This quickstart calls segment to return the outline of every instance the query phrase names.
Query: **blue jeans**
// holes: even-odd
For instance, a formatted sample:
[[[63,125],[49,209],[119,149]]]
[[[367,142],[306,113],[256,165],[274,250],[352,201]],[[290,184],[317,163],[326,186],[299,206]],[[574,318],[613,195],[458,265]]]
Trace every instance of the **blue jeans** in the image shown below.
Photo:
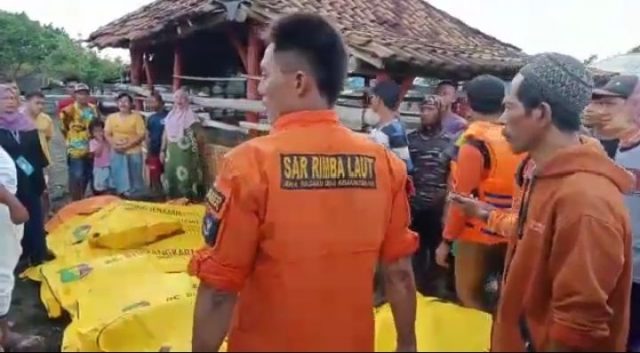
[[[111,156],[111,181],[118,194],[126,196],[132,196],[144,191],[143,166],[144,165],[142,153],[128,154],[113,152]]]
[[[69,185],[73,200],[78,200],[84,197],[87,185],[91,185],[93,187],[91,182],[93,178],[92,171],[93,160],[89,157],[84,157],[76,158],[68,156],[67,161],[68,165]]]

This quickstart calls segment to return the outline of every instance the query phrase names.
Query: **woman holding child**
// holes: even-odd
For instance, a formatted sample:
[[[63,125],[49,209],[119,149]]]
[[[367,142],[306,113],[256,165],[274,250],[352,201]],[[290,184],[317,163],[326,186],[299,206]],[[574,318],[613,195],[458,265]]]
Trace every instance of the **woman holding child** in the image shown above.
[[[138,112],[132,111],[133,103],[133,99],[129,94],[123,93],[117,97],[119,112],[109,115],[106,120],[104,130],[106,139],[111,148],[110,169],[110,174],[111,182],[117,194],[127,197],[135,196],[144,191],[143,167],[144,163],[143,159],[142,148],[146,135],[146,129],[144,119]]]
[[[184,197],[192,200],[200,200],[204,195],[203,174],[196,135],[200,126],[196,115],[190,108],[188,94],[181,88],[174,95],[174,104],[173,108],[166,117],[164,135],[161,150],[165,165],[164,170],[164,181],[167,197],[172,198]]]

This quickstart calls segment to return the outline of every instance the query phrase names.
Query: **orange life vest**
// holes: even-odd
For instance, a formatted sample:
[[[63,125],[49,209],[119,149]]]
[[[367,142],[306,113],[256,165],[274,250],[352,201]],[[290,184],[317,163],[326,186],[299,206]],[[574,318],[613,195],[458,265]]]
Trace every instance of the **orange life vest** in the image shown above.
[[[502,133],[503,124],[481,121],[472,123],[461,136],[457,143],[458,147],[466,143],[473,143],[479,147],[485,159],[485,174],[477,190],[474,190],[472,194],[480,200],[497,208],[506,209],[511,208],[515,189],[515,174],[524,156],[514,154]],[[477,220],[468,220],[464,231],[459,236],[460,240],[492,244],[506,242],[506,239],[487,228],[485,223]],[[455,159],[451,165],[452,182],[454,186],[457,166]]]

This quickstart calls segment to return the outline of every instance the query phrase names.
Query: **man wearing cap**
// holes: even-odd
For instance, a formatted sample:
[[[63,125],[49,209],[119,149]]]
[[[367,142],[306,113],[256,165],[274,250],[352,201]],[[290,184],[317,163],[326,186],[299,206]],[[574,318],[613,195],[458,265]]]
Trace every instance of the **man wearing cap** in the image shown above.
[[[443,216],[448,188],[448,182],[450,171],[450,164],[454,148],[452,138],[443,131],[442,124],[442,119],[445,113],[445,107],[440,97],[433,95],[427,95],[421,105],[421,127],[408,135],[410,156],[414,164],[412,179],[414,183],[415,193],[411,198],[412,220],[412,227],[420,236],[420,246],[414,260],[414,266],[417,282],[421,290],[427,291],[431,289],[440,290],[444,273],[436,266],[432,266],[435,262],[434,252],[442,239]],[[435,293],[440,296],[445,293]]]
[[[534,57],[513,80],[511,90],[504,100],[505,135],[515,153],[527,153],[535,166],[525,172],[521,167],[515,180],[522,181],[522,196],[517,208],[518,216],[516,227],[510,238],[500,302],[494,322],[492,351],[625,351],[627,343],[631,282],[631,226],[622,193],[632,189],[634,181],[631,175],[604,154],[580,140],[581,114],[592,97],[592,77],[584,65],[574,58],[562,54],[548,53]]]
[[[75,102],[61,110],[60,115],[62,133],[66,141],[69,172],[69,187],[72,198],[75,201],[83,198],[87,186],[91,179],[92,173],[92,161],[89,154],[89,125],[92,120],[99,118],[96,106],[89,102],[89,95],[90,91],[88,86],[84,84],[77,84],[74,90],[74,96]]]
[[[633,352],[640,351],[640,185],[637,181],[640,180],[640,118],[640,88],[638,76],[632,75],[623,75],[612,78],[604,87],[593,91],[592,101],[585,111],[585,120],[592,123],[597,132],[620,141],[619,148],[615,154],[616,162],[635,175],[636,183],[631,191],[625,197],[625,202],[630,214],[633,233],[633,277],[630,321],[628,351]]]
[[[63,99],[58,102],[57,107],[57,115],[59,115],[62,110],[68,106],[73,104],[75,101],[74,92],[76,87],[78,83],[74,80],[67,80],[65,89],[69,97]],[[97,106],[98,104],[96,97],[89,96],[89,103],[93,104]]]
[[[620,120],[612,121],[613,118],[618,115],[617,111],[621,110],[626,106],[625,102],[633,93],[638,81],[638,77],[634,75],[622,75],[611,78],[603,87],[594,90],[593,95],[593,104],[590,104],[585,112],[584,119],[584,125],[592,129],[595,137],[599,138],[611,158],[614,158],[619,144],[619,137],[618,135],[620,127],[612,123],[620,123],[624,124],[624,119]]]
[[[401,87],[392,80],[387,80],[378,83],[371,91],[372,96],[370,105],[370,109],[374,114],[368,123],[374,127],[370,134],[371,139],[376,142],[381,144],[392,151],[398,157],[405,162],[408,172],[413,171],[413,164],[410,157],[406,129],[403,123],[399,120],[397,111],[396,110],[400,102]]]
[[[500,121],[502,113],[502,102],[505,95],[505,89],[503,81],[492,75],[481,75],[468,82],[465,88],[470,106],[470,125],[457,141],[456,146],[458,150],[452,163],[452,189],[457,194],[475,197],[498,208],[510,208],[514,192],[514,175],[522,158],[512,152],[502,133],[504,126]],[[436,259],[441,266],[448,266],[447,262],[452,242],[456,242],[455,266],[456,288],[459,298],[465,306],[479,310],[492,311],[492,304],[485,299],[485,285],[487,280],[501,272],[506,248],[506,239],[489,230],[485,223],[468,218],[459,206],[454,204],[449,209],[446,219],[443,240],[437,251]]]

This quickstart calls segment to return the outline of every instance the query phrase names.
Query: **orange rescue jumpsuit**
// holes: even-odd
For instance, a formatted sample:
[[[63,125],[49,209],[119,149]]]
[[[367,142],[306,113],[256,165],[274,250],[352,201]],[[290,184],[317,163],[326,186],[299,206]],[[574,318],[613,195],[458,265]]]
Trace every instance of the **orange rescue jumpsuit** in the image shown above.
[[[221,290],[239,292],[235,316],[230,329],[228,346],[230,351],[372,351],[374,347],[373,292],[373,276],[377,261],[392,262],[411,255],[417,247],[417,235],[409,230],[410,216],[406,187],[407,175],[404,163],[384,148],[342,126],[334,111],[309,111],[284,115],[275,122],[270,135],[253,139],[237,147],[225,156],[216,181],[207,198],[208,212],[204,230],[210,246],[197,253],[190,264],[190,272],[201,280],[203,284]]]

